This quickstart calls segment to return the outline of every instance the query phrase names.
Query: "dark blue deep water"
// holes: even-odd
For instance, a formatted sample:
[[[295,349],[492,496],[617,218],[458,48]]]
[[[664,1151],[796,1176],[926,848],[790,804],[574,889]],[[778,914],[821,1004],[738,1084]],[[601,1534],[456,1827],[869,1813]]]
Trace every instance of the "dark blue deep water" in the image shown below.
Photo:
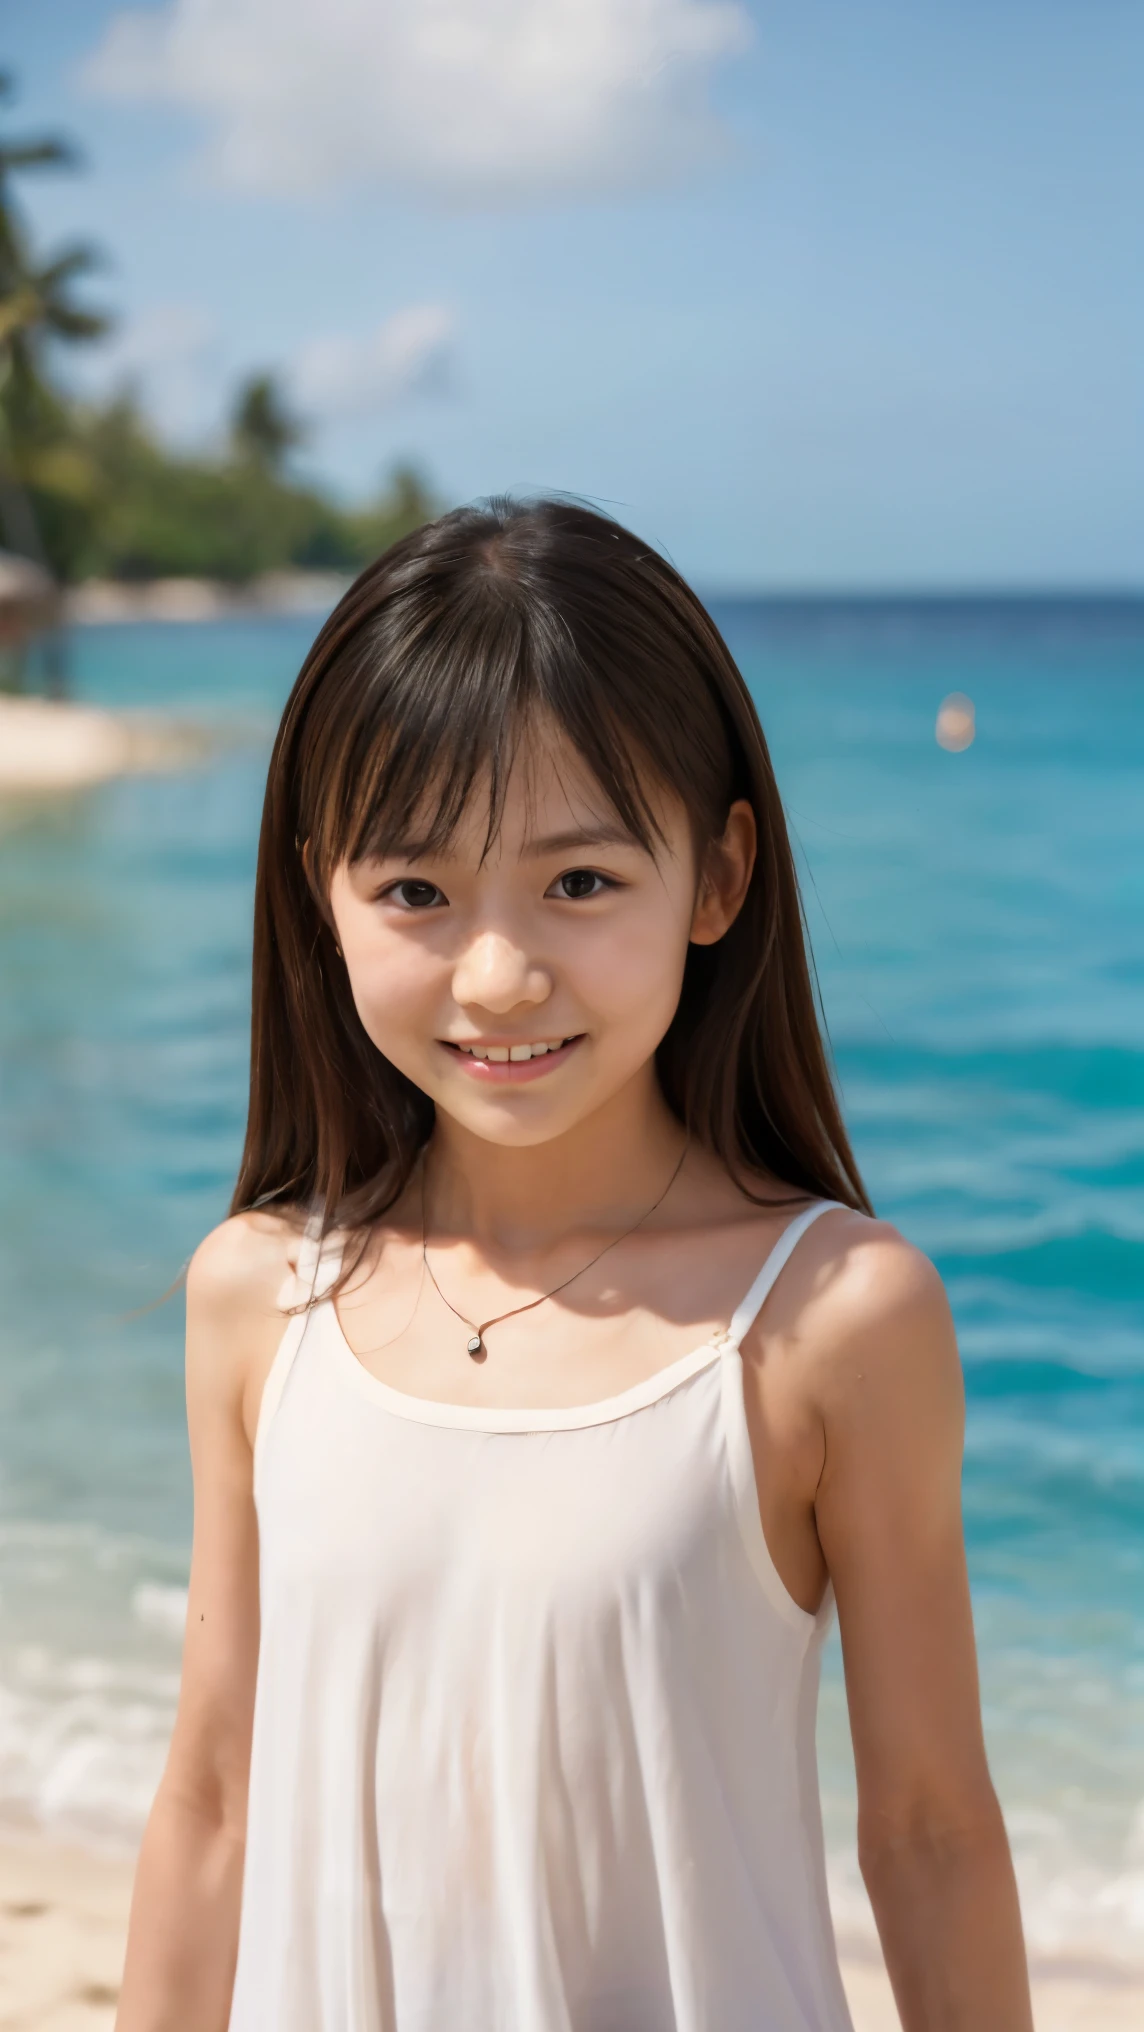
[[[938,1261],[957,1315],[970,1402],[965,1500],[990,1750],[1018,1857],[1029,1928],[1037,1948],[1144,1961],[1144,603],[745,604],[717,610],[762,711],[802,862],[809,925],[848,1118],[877,1206]],[[145,1810],[171,1714],[189,1525],[178,1302],[146,1312],[226,1205],[244,1109],[250,895],[262,774],[273,721],[313,626],[296,620],[86,630],[73,643],[76,693],[209,726],[210,757],[171,775],[124,780],[53,803],[0,807],[0,1813],[96,1836],[129,1835]],[[837,1660],[831,1659],[822,1709],[823,1779],[838,1917],[845,1930],[866,1924],[850,1853],[850,1782]],[[934,739],[938,708],[953,691],[973,698],[978,735],[965,753],[946,753]]]

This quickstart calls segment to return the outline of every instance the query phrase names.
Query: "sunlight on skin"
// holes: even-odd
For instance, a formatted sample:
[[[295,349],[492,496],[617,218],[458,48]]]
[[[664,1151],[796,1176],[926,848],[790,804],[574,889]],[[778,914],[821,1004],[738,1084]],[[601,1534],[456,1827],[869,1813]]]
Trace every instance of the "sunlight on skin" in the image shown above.
[[[677,1006],[689,942],[711,944],[724,934],[742,905],[754,860],[755,820],[747,803],[733,805],[725,834],[699,875],[683,803],[661,796],[656,812],[665,837],[653,855],[624,834],[567,743],[544,743],[510,777],[501,831],[485,859],[486,810],[478,797],[445,855],[406,854],[335,869],[329,904],[358,1012],[369,1038],[438,1106],[434,1164],[451,1178],[470,1173],[485,1209],[503,1193],[523,1209],[533,1202],[542,1174],[549,1213],[561,1220],[581,1198],[579,1147],[590,1160],[596,1206],[603,1162],[618,1203],[649,1196],[680,1133],[657,1088],[653,1057]],[[461,1046],[498,1052],[536,1043],[559,1048],[528,1060],[479,1059]]]

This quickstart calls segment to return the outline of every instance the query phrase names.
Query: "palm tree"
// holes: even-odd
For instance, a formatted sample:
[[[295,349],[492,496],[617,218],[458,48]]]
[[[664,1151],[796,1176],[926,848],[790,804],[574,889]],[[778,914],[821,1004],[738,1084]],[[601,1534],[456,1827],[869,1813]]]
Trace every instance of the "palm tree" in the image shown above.
[[[98,256],[91,246],[79,242],[61,250],[45,263],[35,259],[12,189],[12,177],[32,169],[76,167],[78,159],[71,145],[57,137],[43,137],[26,141],[0,140],[0,516],[8,545],[45,563],[43,548],[25,488],[34,475],[37,452],[60,432],[64,414],[44,372],[44,352],[49,344],[91,341],[108,330],[110,319],[74,300],[73,285],[98,265]],[[0,70],[0,102],[13,99],[15,86],[10,74]]]
[[[305,434],[303,426],[292,413],[274,376],[263,371],[248,378],[239,389],[232,414],[231,437],[236,453],[270,473],[278,473],[288,453],[302,442]]]

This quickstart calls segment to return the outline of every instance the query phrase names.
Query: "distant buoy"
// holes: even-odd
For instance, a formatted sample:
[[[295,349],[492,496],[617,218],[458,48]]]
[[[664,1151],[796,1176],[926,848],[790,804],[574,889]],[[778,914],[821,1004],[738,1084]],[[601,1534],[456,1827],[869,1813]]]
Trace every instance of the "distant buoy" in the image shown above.
[[[935,736],[940,747],[951,752],[963,752],[973,743],[975,736],[975,710],[973,702],[966,694],[956,692],[947,696],[942,702],[936,719]]]

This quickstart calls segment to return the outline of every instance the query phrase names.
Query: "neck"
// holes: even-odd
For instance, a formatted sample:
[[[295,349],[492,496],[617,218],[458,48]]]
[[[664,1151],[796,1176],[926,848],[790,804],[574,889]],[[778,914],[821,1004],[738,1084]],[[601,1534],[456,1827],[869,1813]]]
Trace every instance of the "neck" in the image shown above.
[[[484,1141],[440,1112],[427,1154],[426,1194],[429,1226],[434,1236],[463,1235],[494,1248],[522,1251],[539,1248],[578,1229],[604,1231],[626,1227],[663,1193],[683,1148],[683,1131],[664,1101],[650,1067],[598,1111],[558,1137],[537,1145],[515,1148]]]

